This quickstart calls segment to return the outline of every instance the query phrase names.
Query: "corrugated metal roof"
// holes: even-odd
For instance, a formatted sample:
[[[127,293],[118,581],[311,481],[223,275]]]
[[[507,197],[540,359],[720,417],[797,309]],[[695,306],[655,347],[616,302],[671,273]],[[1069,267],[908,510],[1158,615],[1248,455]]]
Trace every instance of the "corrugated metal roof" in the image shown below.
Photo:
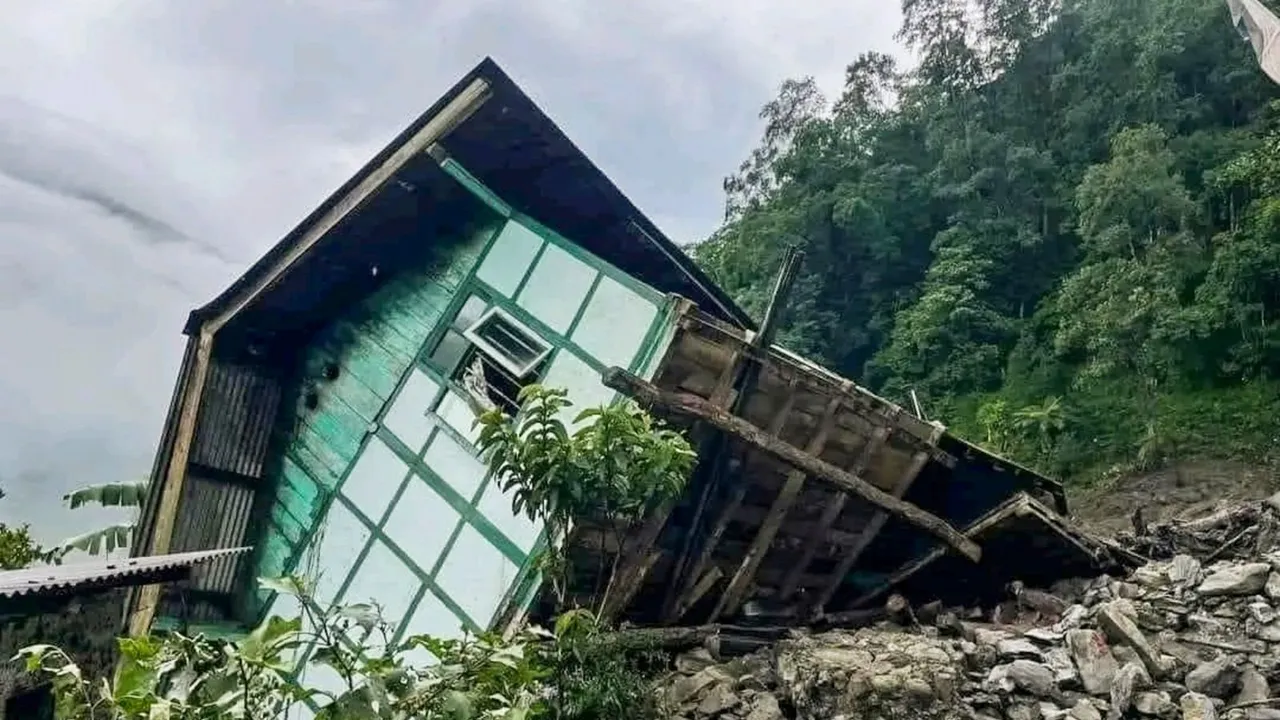
[[[105,562],[84,562],[0,572],[0,598],[43,595],[85,589],[144,584],[212,559],[249,552],[248,546],[230,549],[210,550],[141,557]]]

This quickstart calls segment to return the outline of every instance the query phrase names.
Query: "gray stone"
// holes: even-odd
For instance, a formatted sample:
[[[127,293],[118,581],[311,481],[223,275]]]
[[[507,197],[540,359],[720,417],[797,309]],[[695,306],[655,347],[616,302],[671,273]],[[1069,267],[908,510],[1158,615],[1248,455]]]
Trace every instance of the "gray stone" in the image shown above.
[[[1223,660],[1205,661],[1191,670],[1184,679],[1184,683],[1190,691],[1211,697],[1224,699],[1232,696],[1239,685],[1241,673],[1239,668]]]
[[[1072,720],[1102,720],[1102,715],[1095,705],[1090,701],[1086,699],[1080,699],[1075,704],[1068,712],[1068,717]]]
[[[1268,577],[1263,590],[1265,595],[1270,599],[1274,601],[1280,601],[1280,573],[1273,571]]]
[[[740,705],[740,698],[734,691],[730,683],[723,682],[714,686],[703,698],[697,707],[698,714],[705,716],[714,716]]]
[[[1178,709],[1167,692],[1157,690],[1136,693],[1133,698],[1133,708],[1143,715],[1164,718],[1170,718],[1175,717]]]
[[[784,720],[785,717],[775,696],[767,693],[760,693],[754,700],[752,708],[745,720]]]
[[[684,653],[676,657],[675,664],[676,670],[685,674],[694,674],[706,668],[716,664],[716,660],[712,656],[709,650],[705,648],[698,648],[691,651]]]
[[[1224,566],[1212,572],[1202,581],[1197,589],[1200,595],[1207,597],[1224,596],[1245,596],[1255,594],[1263,590],[1271,571],[1270,563],[1257,562]]]
[[[717,667],[708,667],[692,675],[680,677],[672,684],[668,696],[669,702],[676,707],[698,700],[703,692],[716,682],[728,679],[727,673]]]
[[[1178,585],[1189,585],[1198,583],[1201,577],[1202,569],[1201,563],[1194,557],[1184,554],[1175,556],[1170,562],[1167,571],[1168,579]]]
[[[1189,692],[1180,699],[1180,707],[1182,715],[1182,720],[1217,720],[1218,716],[1215,706],[1209,698],[1201,694],[1193,692]]]
[[[1164,669],[1160,661],[1160,656],[1151,645],[1133,620],[1133,610],[1132,605],[1123,601],[1113,601],[1100,606],[1097,613],[1097,620],[1100,626],[1113,642],[1126,645],[1137,653],[1151,677],[1157,678],[1163,675]]]
[[[1037,705],[1026,703],[1019,703],[1010,706],[1005,711],[1005,717],[1009,720],[1042,720],[1042,715],[1040,709]]]
[[[1108,717],[1112,720],[1119,720],[1132,705],[1134,694],[1139,690],[1145,689],[1151,685],[1151,679],[1143,665],[1137,662],[1132,662],[1123,666],[1116,675],[1113,681],[1110,693],[1110,711]]]
[[[1234,705],[1256,702],[1270,698],[1270,691],[1269,684],[1265,676],[1256,668],[1250,665],[1241,669],[1239,680],[1239,690],[1232,703]]]
[[[1043,654],[1037,646],[1025,638],[1016,637],[1002,639],[996,642],[995,646],[1000,659],[1005,660],[1023,659],[1038,660],[1042,659]]]
[[[1079,672],[1082,684],[1086,692],[1095,695],[1103,695],[1109,692],[1114,677],[1119,667],[1103,635],[1095,630],[1071,630],[1065,634],[1066,646]]]
[[[1044,654],[1044,663],[1053,671],[1055,680],[1059,687],[1078,687],[1080,683],[1080,676],[1067,650],[1059,647],[1048,649]]]
[[[1015,660],[1006,666],[1009,679],[1013,681],[1015,687],[1037,697],[1048,697],[1055,694],[1057,688],[1053,671],[1044,664],[1028,660]]]

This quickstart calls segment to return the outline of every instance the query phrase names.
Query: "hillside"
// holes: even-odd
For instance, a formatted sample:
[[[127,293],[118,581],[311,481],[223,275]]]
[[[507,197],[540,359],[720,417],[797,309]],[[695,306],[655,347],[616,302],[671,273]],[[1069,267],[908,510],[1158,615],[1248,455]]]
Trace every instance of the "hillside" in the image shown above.
[[[795,242],[807,252],[781,341],[903,403],[914,388],[927,415],[1024,462],[1077,483],[1197,456],[1266,464],[1275,456],[1280,417],[1274,410],[1280,366],[1280,153],[1280,92],[1259,70],[1250,46],[1233,29],[1225,3],[1190,0],[981,0],[982,13],[965,13],[969,0],[905,0],[902,37],[921,57],[918,67],[906,73],[885,56],[869,53],[853,59],[840,97],[824,98],[811,78],[788,81],[761,113],[767,127],[760,145],[726,183],[726,223],[694,252],[703,266],[750,310],[761,311],[785,245]]]

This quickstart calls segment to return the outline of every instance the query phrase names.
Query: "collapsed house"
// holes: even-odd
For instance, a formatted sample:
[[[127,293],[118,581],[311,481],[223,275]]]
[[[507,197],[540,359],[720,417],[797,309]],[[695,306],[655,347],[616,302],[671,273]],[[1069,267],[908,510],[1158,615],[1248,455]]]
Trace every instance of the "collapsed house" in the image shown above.
[[[626,199],[494,62],[486,59],[213,302],[191,313],[188,345],[159,447],[134,553],[149,554],[254,546],[252,555],[220,558],[178,587],[148,587],[129,598],[129,627],[136,634],[181,624],[228,632],[298,608],[258,586],[255,578],[293,573],[312,577],[318,603],[378,600],[402,634],[458,635],[546,609],[535,561],[545,546],[538,524],[518,513],[477,454],[473,419],[480,408],[498,406],[517,414],[520,387],[535,383],[565,388],[578,408],[631,396],[690,430],[700,448],[697,474],[679,502],[657,509],[617,547],[575,539],[573,556],[596,568],[595,552],[623,552],[608,614],[640,624],[732,619],[751,601],[794,607],[794,621],[856,607],[901,584],[910,593],[990,592],[1010,577],[1047,580],[1102,561],[1107,551],[1064,525],[1062,487],[974,445],[773,344],[777,309],[759,327]]]

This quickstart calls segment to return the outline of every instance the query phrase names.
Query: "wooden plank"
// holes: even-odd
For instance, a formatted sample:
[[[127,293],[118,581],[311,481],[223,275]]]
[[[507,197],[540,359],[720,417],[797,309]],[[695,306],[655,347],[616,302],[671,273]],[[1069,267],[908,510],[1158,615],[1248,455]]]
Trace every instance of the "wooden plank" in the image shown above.
[[[812,529],[798,562],[791,567],[780,588],[779,594],[782,600],[788,600],[795,591],[804,573],[812,561],[819,547],[826,541],[831,529],[845,508],[849,495],[840,493],[833,501],[826,506],[818,522]],[[886,442],[891,433],[890,427],[883,426],[876,429],[851,467],[850,472],[858,476],[864,473]]]
[[[685,586],[664,614],[668,622],[675,622],[697,601],[692,596],[703,581],[705,571],[727,527],[741,506],[750,483],[741,480],[735,485],[729,500],[725,505],[688,576]],[[796,394],[793,392],[788,394],[773,416],[769,430],[772,435],[780,436],[794,405]],[[704,594],[709,588],[701,590]]]
[[[820,614],[839,588],[844,578],[878,534],[888,519],[888,514],[882,510],[876,513],[864,528],[856,544],[848,550],[842,558],[811,606],[813,612]],[[896,485],[893,493],[896,498],[902,498],[931,457],[923,451],[918,451]]]
[[[880,490],[861,477],[849,473],[768,434],[759,428],[716,407],[703,398],[684,393],[675,393],[662,390],[630,373],[615,367],[605,371],[603,381],[606,386],[624,393],[647,405],[659,407],[671,413],[694,417],[812,475],[829,484],[848,492],[933,535],[973,562],[980,560],[982,553],[980,547],[941,518]]]
[[[773,502],[767,515],[709,620],[713,624],[723,615],[736,613],[755,577],[756,571],[766,554],[784,519],[805,485],[807,473],[799,469],[794,469],[788,473],[783,487]],[[842,403],[838,395],[829,399],[815,433],[806,445],[806,452],[815,456],[820,455],[830,435]],[[794,391],[788,394],[788,400],[795,395]]]
[[[682,617],[691,608],[699,602],[723,576],[723,571],[719,566],[714,566],[709,570],[702,573],[694,584],[690,586],[689,592],[682,595],[673,613],[677,618]]]
[[[226,310],[208,322],[204,330],[210,338],[281,276],[317,242],[378,190],[404,165],[413,157],[444,136],[478,109],[490,97],[490,90],[487,82],[477,77],[414,135],[398,148],[380,165],[343,196],[308,228],[303,235],[267,273],[261,277]]]
[[[153,555],[167,554],[170,545],[187,471],[189,455],[192,448],[202,396],[212,359],[213,333],[201,332],[192,374],[192,382],[184,399],[173,448],[161,491],[149,547],[143,551]],[[129,634],[136,637],[149,633],[160,598],[161,585],[149,585],[140,590],[138,603],[129,623]]]

